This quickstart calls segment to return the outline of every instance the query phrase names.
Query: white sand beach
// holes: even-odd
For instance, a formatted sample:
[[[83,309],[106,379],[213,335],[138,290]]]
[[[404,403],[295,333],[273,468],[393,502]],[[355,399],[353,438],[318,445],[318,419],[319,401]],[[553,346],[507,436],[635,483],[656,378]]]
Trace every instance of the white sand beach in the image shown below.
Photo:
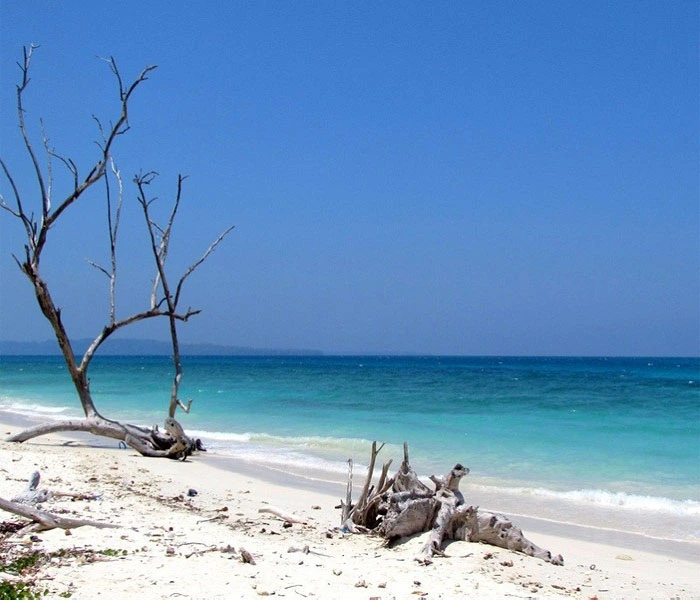
[[[74,435],[53,434],[22,444],[0,442],[0,497],[8,499],[22,491],[33,470],[41,472],[41,487],[57,492],[100,495],[92,500],[56,496],[41,507],[58,515],[119,524],[119,528],[80,527],[66,531],[58,529],[18,536],[9,532],[0,533],[0,546],[8,559],[35,551],[53,554],[36,574],[36,588],[48,591],[48,600],[69,596],[74,600],[152,599],[213,600],[217,599],[356,600],[531,599],[700,600],[700,549],[675,547],[673,541],[641,546],[633,540],[612,543],[573,537],[546,521],[528,529],[528,523],[519,523],[528,539],[564,557],[563,567],[485,544],[454,542],[446,547],[446,557],[436,557],[428,567],[414,561],[425,540],[418,535],[387,550],[378,538],[339,532],[340,512],[337,508],[344,493],[344,485],[315,485],[249,466],[244,473],[220,468],[207,453],[183,462],[144,458],[133,451],[118,448],[116,441],[74,440]],[[303,520],[289,524],[264,508],[274,506]],[[0,522],[21,522],[19,517],[0,511]],[[0,433],[3,439],[18,428],[2,423]],[[0,579],[17,579],[16,575],[1,573]],[[253,563],[244,561],[243,551],[251,555]]]

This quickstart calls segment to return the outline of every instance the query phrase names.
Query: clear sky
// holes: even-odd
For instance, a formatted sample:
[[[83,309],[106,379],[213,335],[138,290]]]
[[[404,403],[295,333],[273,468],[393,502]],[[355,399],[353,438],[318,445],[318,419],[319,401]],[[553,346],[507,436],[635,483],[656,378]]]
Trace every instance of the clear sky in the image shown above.
[[[127,186],[119,259],[122,263],[117,308],[120,315],[146,307],[152,273],[145,251],[145,234],[130,177],[140,170],[160,172],[151,192],[165,206],[174,193],[177,173],[189,175],[171,257],[173,274],[188,266],[229,223],[237,228],[190,281],[184,303],[204,311],[181,329],[181,340],[270,348],[311,348],[343,353],[379,352],[441,354],[586,355],[698,355],[700,331],[698,1],[362,2],[241,2],[0,0],[0,152],[21,185],[26,204],[39,198],[17,130],[15,91],[23,45],[38,44],[26,99],[27,119],[40,151],[40,117],[55,149],[76,161],[83,176],[96,158],[94,113],[107,124],[118,112],[117,85],[102,57],[114,56],[125,80],[131,81],[146,65],[159,65],[133,99],[129,131],[113,149]],[[73,337],[94,337],[106,320],[106,280],[85,261],[107,262],[106,226],[97,195],[66,214],[52,232],[44,263],[45,274]],[[4,211],[0,216],[0,340],[43,340],[53,336],[11,254],[22,252],[22,226]],[[162,321],[124,331],[121,336],[168,339],[167,325]],[[56,163],[54,199],[64,196],[66,180]],[[7,180],[1,179],[0,191],[11,202]]]

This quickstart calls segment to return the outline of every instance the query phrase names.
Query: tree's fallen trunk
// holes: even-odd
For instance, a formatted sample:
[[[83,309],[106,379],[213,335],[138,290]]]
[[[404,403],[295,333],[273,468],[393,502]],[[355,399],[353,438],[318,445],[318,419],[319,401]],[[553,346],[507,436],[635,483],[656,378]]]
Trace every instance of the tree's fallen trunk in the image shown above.
[[[168,417],[165,421],[165,432],[160,432],[157,426],[150,429],[122,423],[96,415],[80,420],[65,420],[43,424],[27,429],[9,437],[7,442],[23,442],[50,433],[71,431],[82,432],[88,432],[95,435],[122,441],[143,455],[149,457],[163,457],[184,460],[195,451],[206,451],[199,439],[195,439],[187,436],[182,427],[174,418]]]
[[[470,471],[458,463],[444,479],[431,476],[435,489],[430,488],[421,482],[409,465],[407,444],[404,448],[404,460],[394,478],[384,482],[387,466],[385,464],[380,488],[374,489],[366,484],[358,503],[353,507],[348,497],[342,504],[341,524],[349,530],[368,530],[385,538],[385,545],[389,546],[398,539],[429,531],[428,539],[418,559],[421,563],[430,564],[434,555],[443,555],[443,543],[449,540],[462,540],[474,542],[484,542],[539,558],[556,565],[563,565],[563,558],[539,547],[524,537],[522,531],[503,515],[481,510],[466,503],[459,487],[459,481]],[[373,442],[370,466],[374,466],[377,450]],[[368,476],[370,481],[373,467],[369,468]],[[350,475],[348,485],[348,495],[351,491]]]

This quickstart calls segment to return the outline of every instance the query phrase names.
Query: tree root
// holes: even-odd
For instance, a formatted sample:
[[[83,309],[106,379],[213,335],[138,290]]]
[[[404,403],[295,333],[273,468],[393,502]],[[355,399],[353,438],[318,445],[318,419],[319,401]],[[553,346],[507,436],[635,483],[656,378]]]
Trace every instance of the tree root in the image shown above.
[[[423,564],[430,564],[434,555],[444,555],[443,543],[448,540],[461,540],[473,542],[483,542],[542,559],[555,565],[564,565],[562,555],[553,556],[549,551],[539,547],[524,537],[522,531],[503,515],[481,510],[466,503],[463,495],[459,489],[459,482],[470,470],[458,463],[444,479],[431,476],[431,480],[435,483],[435,491],[421,482],[409,465],[407,444],[404,444],[404,460],[393,479],[384,482],[388,463],[382,474],[382,487],[375,490],[375,495],[367,483],[357,504],[353,507],[350,502],[351,484],[351,473],[349,478],[347,500],[341,504],[342,510],[341,522],[344,528],[357,532],[363,528],[383,537],[387,547],[398,539],[429,531],[428,538],[417,560]],[[372,447],[371,466],[375,463],[377,450],[375,442]],[[371,480],[372,470],[370,466],[367,481]]]

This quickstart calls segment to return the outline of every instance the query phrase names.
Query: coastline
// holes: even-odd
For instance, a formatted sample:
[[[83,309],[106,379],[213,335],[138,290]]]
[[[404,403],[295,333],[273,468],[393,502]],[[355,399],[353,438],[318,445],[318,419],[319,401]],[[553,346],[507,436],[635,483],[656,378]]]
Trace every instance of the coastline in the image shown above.
[[[471,501],[479,507],[504,514],[516,523],[527,534],[533,533],[547,537],[561,537],[666,555],[700,564],[700,543],[650,536],[631,530],[625,531],[613,528],[585,525],[565,520],[556,520],[551,518],[515,512],[503,506],[503,502],[496,501],[492,494],[485,497],[482,489],[476,489],[470,485],[467,477],[462,484],[463,492],[468,493]],[[263,473],[274,483],[335,498],[337,504],[345,493],[347,476],[329,474],[319,477],[307,477],[290,471],[258,465],[253,463],[215,454],[209,454],[200,458],[201,462],[222,470],[253,478]],[[354,491],[358,493],[365,476],[355,476]],[[424,482],[431,484],[427,477]]]
[[[42,487],[57,491],[101,493],[97,501],[58,499],[42,504],[47,511],[121,524],[121,529],[76,528],[66,534],[60,528],[38,534],[40,541],[8,536],[4,543],[18,549],[40,548],[47,553],[71,548],[78,553],[42,566],[37,583],[50,590],[49,598],[70,592],[73,599],[109,599],[117,592],[130,599],[185,597],[193,599],[257,599],[276,595],[296,599],[418,599],[523,597],[541,599],[700,599],[698,548],[672,541],[649,539],[538,519],[511,517],[533,542],[565,557],[563,568],[486,544],[455,542],[446,547],[447,558],[436,558],[431,566],[421,566],[413,559],[425,541],[420,535],[387,550],[377,538],[338,532],[340,512],[336,509],[345,487],[204,454],[183,462],[144,458],[109,441],[75,439],[72,435],[53,434],[22,444],[0,442],[0,490],[6,499],[21,491],[33,470],[42,472]],[[286,527],[280,518],[260,510],[273,505],[307,521]],[[2,418],[0,425],[2,438],[18,429]],[[239,555],[242,548],[252,555],[257,564],[244,564]],[[198,491],[195,497],[186,496],[191,487]],[[1,511],[0,520],[10,520],[10,515]],[[128,595],[122,588],[129,581]]]

